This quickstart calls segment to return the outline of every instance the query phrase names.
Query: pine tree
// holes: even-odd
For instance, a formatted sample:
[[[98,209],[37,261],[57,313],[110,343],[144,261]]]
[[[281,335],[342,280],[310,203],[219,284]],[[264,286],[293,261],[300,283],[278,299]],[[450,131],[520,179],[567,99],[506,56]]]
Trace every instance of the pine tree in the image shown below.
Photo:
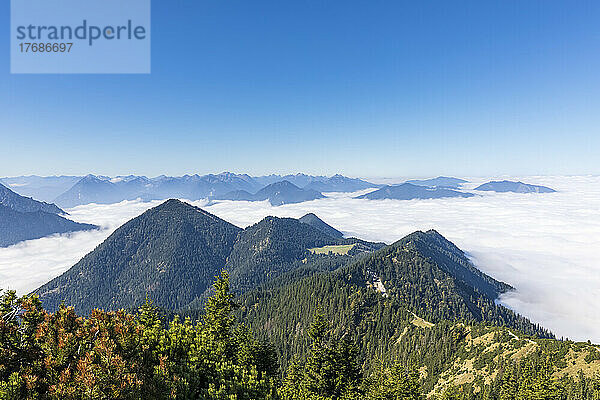
[[[413,369],[408,369],[403,366],[399,362],[395,362],[391,367],[387,368],[381,367],[368,382],[368,398],[371,400],[420,400],[424,398],[421,389],[419,381],[419,374]]]
[[[309,330],[309,335],[312,342],[310,351],[306,358],[297,360],[289,367],[288,374],[280,391],[281,398],[291,400],[310,399],[329,400],[362,398],[362,392],[360,388],[362,379],[359,367],[356,360],[357,352],[355,345],[347,338],[335,341],[332,337],[328,322],[320,308],[315,315],[314,320]]]

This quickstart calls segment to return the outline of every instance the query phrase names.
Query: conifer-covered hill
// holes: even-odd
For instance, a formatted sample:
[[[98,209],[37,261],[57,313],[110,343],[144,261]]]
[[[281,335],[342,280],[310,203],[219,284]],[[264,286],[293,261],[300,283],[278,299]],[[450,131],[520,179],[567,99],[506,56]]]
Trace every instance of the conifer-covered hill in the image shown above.
[[[144,398],[161,399],[186,398],[215,400],[229,398],[287,400],[425,400],[597,400],[600,395],[600,347],[591,344],[530,337],[511,328],[443,320],[434,324],[417,317],[385,296],[372,290],[362,299],[352,298],[353,309],[369,311],[358,325],[351,317],[346,325],[317,309],[307,325],[296,324],[280,334],[286,338],[284,344],[302,343],[293,350],[293,361],[287,368],[278,363],[275,345],[257,340],[255,333],[234,315],[236,300],[230,290],[228,276],[224,273],[217,279],[199,320],[165,320],[149,300],[134,314],[96,310],[88,316],[78,316],[71,307],[63,305],[53,314],[49,314],[35,296],[17,298],[14,292],[0,292],[0,399],[49,398],[102,398],[137,399]],[[376,323],[382,316],[387,322],[388,331]]]
[[[45,307],[54,311],[62,301],[73,305],[78,312],[87,313],[94,308],[115,309],[136,307],[143,303],[146,296],[152,298],[156,305],[168,309],[175,309],[188,304],[205,291],[223,267],[237,236],[241,229],[205,211],[177,200],[169,200],[124,224],[94,250],[62,275],[36,290]]]
[[[314,312],[320,307],[342,336],[345,332],[354,334],[366,359],[372,360],[393,350],[404,330],[415,324],[426,327],[445,321],[483,322],[494,325],[511,327],[517,331],[544,337],[552,336],[549,332],[502,306],[496,305],[494,301],[500,293],[511,289],[507,284],[499,282],[477,270],[457,247],[434,231],[414,233],[391,245],[366,255],[332,272],[316,271],[294,280],[284,277],[242,296],[240,314],[260,337],[272,341],[280,351],[281,362],[286,366],[293,354],[303,354],[307,344],[301,333],[307,328]]]
[[[297,266],[299,261],[304,259],[308,249],[331,245],[341,244],[340,240],[332,237],[309,225],[302,223],[298,219],[288,218],[267,217],[259,222],[247,228],[240,233],[227,260],[227,268],[230,272],[232,287],[240,289],[249,289],[253,288],[269,279],[275,278]]]
[[[346,264],[355,257],[380,248],[381,244],[352,239],[333,238],[317,229],[296,219],[269,217],[243,230],[198,208],[177,200],[169,200],[126,223],[69,270],[37,290],[45,307],[53,311],[62,301],[75,305],[78,312],[87,313],[93,308],[113,309],[138,307],[148,295],[161,308],[173,311],[181,308],[200,307],[209,294],[208,289],[214,277],[225,267],[230,271],[232,287],[236,292],[252,289],[291,270],[312,265],[319,270],[332,270]],[[340,245],[348,250],[348,257],[336,257],[331,264],[322,257],[311,257],[310,249],[323,247],[328,245]]]
[[[407,300],[413,290],[422,293],[427,293],[427,297],[434,295],[444,299],[449,296],[462,299],[466,308],[464,311],[476,315],[476,306],[470,303],[481,298],[493,301],[502,293],[512,289],[510,285],[498,281],[478,270],[458,247],[434,230],[424,232],[418,231],[411,234],[354,265],[347,273],[351,276],[356,277],[360,280],[368,279],[372,276],[377,276],[383,284],[390,286],[390,290],[405,290]],[[444,313],[444,307],[450,306],[451,301],[445,301],[431,308],[431,312],[439,312]]]
[[[393,292],[382,293],[374,284],[366,282],[363,286],[349,282],[337,273],[315,273],[294,282],[271,286],[243,295],[239,300],[238,319],[249,325],[258,338],[274,344],[283,372],[290,371],[293,360],[309,355],[311,344],[308,335],[316,311],[321,311],[332,330],[332,336],[338,340],[349,337],[356,344],[359,364],[365,376],[374,374],[382,363],[390,365],[395,362],[418,370],[423,393],[434,399],[487,400],[511,400],[517,398],[515,393],[530,391],[535,394],[534,385],[542,394],[554,391],[562,393],[559,397],[521,397],[551,399],[595,399],[590,393],[600,393],[600,347],[586,343],[576,343],[540,337],[549,336],[548,332],[506,309],[497,312],[504,318],[482,320],[453,318],[449,315],[439,320],[421,318]],[[453,392],[464,393],[463,397],[450,397]],[[514,394],[501,393],[508,388]],[[540,387],[541,382],[548,387]]]
[[[343,238],[343,233],[339,231],[330,225],[326,223],[316,215],[313,213],[309,213],[298,219],[301,222],[310,225],[315,228],[332,237],[337,238]]]
[[[209,295],[207,291],[214,276],[224,267],[230,272],[232,288],[238,293],[252,290],[291,271],[302,268],[331,272],[341,282],[363,288],[370,285],[398,298],[420,316],[434,320],[462,318],[472,320],[503,321],[514,317],[493,303],[499,294],[510,289],[508,285],[497,281],[476,269],[458,248],[434,231],[414,233],[390,246],[353,239],[335,238],[312,226],[292,218],[269,217],[243,230],[207,212],[177,200],[169,200],[123,225],[93,251],[65,273],[37,290],[45,306],[53,310],[63,301],[74,305],[78,311],[86,313],[95,307],[110,309],[138,307],[147,295],[159,306],[168,310],[196,307]]]

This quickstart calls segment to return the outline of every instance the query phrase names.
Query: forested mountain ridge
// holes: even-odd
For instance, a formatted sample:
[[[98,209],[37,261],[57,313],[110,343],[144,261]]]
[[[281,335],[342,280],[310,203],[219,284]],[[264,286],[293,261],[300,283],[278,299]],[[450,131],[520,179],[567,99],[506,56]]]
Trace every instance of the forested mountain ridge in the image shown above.
[[[478,270],[459,248],[453,243],[444,237],[435,230],[431,229],[426,232],[417,231],[405,237],[388,247],[386,252],[393,257],[393,253],[400,249],[401,252],[416,251],[432,261],[443,270],[452,275],[453,277],[466,282],[491,299],[495,299],[501,294],[513,288],[509,285],[498,281]]]
[[[17,299],[13,291],[0,294],[0,399],[115,398],[137,400],[141,398],[164,399],[188,398],[210,400],[235,399],[308,400],[423,400],[427,398],[434,400],[597,400],[600,396],[600,349],[594,345],[528,337],[509,328],[446,321],[431,325],[372,289],[365,297],[351,300],[356,311],[372,303],[377,305],[360,325],[343,325],[323,313],[323,306],[314,311],[309,323],[279,333],[289,339],[302,338],[306,351],[294,354],[294,361],[287,367],[278,364],[273,344],[264,342],[233,315],[236,305],[226,273],[221,273],[198,321],[175,319],[167,323],[148,300],[135,314],[97,310],[87,317],[78,317],[72,308],[62,305],[55,314],[49,314],[34,295]],[[401,333],[389,337],[385,351],[365,339],[376,337],[382,342],[389,329],[404,327]],[[317,299],[325,307],[337,304]],[[382,316],[387,324],[378,323]]]
[[[12,347],[28,346],[36,340],[43,342],[41,353],[47,355],[41,372],[45,382],[53,382],[54,370],[69,369],[71,364],[56,362],[65,351],[83,369],[95,387],[111,390],[105,383],[117,381],[116,387],[129,387],[123,371],[131,371],[138,379],[132,390],[162,399],[200,392],[205,399],[244,398],[351,400],[413,399],[500,400],[526,399],[597,400],[600,390],[600,350],[591,344],[556,341],[548,331],[494,302],[497,295],[512,288],[476,270],[461,250],[434,230],[413,233],[388,246],[351,239],[334,238],[296,219],[269,217],[243,230],[189,204],[171,199],[118,228],[117,243],[109,239],[86,257],[104,264],[96,269],[72,268],[67,277],[79,280],[76,286],[55,285],[38,290],[42,298],[66,292],[76,306],[118,308],[116,297],[101,298],[101,293],[115,288],[128,309],[144,303],[147,294],[171,316],[180,315],[167,325],[145,305],[137,316],[92,311],[84,321],[62,306],[55,317],[24,314],[25,327],[37,326],[32,338],[0,343],[0,369],[0,392],[27,385],[9,372],[19,368],[28,372],[30,355]],[[27,335],[30,331],[13,322],[15,306],[10,298],[1,305],[0,335]],[[210,291],[203,274],[218,271],[225,264],[242,295],[234,300],[226,273]],[[104,358],[87,354],[88,348],[101,355],[108,348],[112,359],[125,361],[116,372],[103,363]],[[156,346],[150,354],[140,350],[140,342]],[[153,382],[167,383],[170,392],[163,392]],[[62,382],[79,379],[72,371]],[[32,299],[18,307],[37,307]],[[100,342],[95,340],[95,331],[101,332]],[[170,264],[173,254],[182,258]],[[95,374],[112,370],[103,378]],[[200,253],[197,263],[191,257]],[[103,279],[88,279],[95,274]],[[122,398],[136,398],[123,393]]]
[[[509,387],[516,392],[530,390],[535,380],[556,389],[552,379],[562,383],[568,388],[560,395],[538,398],[547,399],[596,399],[590,393],[600,394],[600,347],[589,344],[538,338],[537,334],[523,334],[522,328],[544,334],[544,330],[517,316],[505,326],[496,325],[499,321],[460,321],[444,319],[434,323],[419,317],[410,311],[411,307],[392,295],[386,297],[373,286],[362,287],[345,284],[331,274],[324,273],[305,278],[303,283],[285,285],[243,295],[239,300],[242,305],[238,313],[238,319],[249,325],[258,338],[274,344],[284,371],[288,370],[296,358],[304,356],[310,352],[311,342],[307,336],[316,310],[321,310],[333,331],[332,335],[337,338],[351,337],[357,348],[359,366],[366,376],[376,373],[382,362],[389,365],[395,362],[418,369],[423,392],[434,398],[463,400],[472,399],[514,400],[517,395],[505,392]],[[521,397],[529,400],[537,397]],[[584,394],[577,397],[578,390]]]
[[[414,233],[389,246],[368,254],[333,271],[317,271],[294,280],[283,278],[241,296],[241,315],[259,337],[273,342],[280,351],[281,363],[287,367],[293,354],[304,354],[308,345],[301,333],[310,323],[313,311],[320,307],[341,336],[346,332],[354,332],[361,353],[370,361],[393,350],[397,340],[414,321],[426,321],[420,325],[429,326],[445,321],[483,322],[512,328],[519,332],[546,337],[552,336],[549,332],[506,308],[495,304],[498,294],[511,289],[507,284],[499,282],[475,269],[462,252],[435,231]]]
[[[16,244],[22,241],[37,239],[54,234],[59,234],[94,229],[98,227],[94,225],[79,223],[70,220],[63,217],[66,213],[54,204],[38,201],[18,194],[6,187],[0,184],[0,247],[4,247]]]
[[[225,264],[226,260],[241,229],[205,211],[177,200],[169,200],[124,224],[94,250],[63,274],[36,290],[45,307],[54,311],[62,301],[74,304],[78,312],[87,313],[97,307],[111,309],[138,307],[147,296],[153,298],[156,304],[167,309],[176,309],[188,304],[205,291]]]
[[[313,213],[309,213],[299,218],[300,222],[310,225],[319,230],[332,237],[337,238],[344,238],[342,233],[325,222]]]
[[[53,234],[61,234],[85,230],[98,229],[95,225],[79,223],[72,221],[54,213],[50,213],[38,210],[34,212],[19,212],[0,204],[0,247],[10,246],[26,240],[38,239]]]
[[[365,282],[379,280],[381,286],[412,306],[412,310],[423,317],[437,320],[445,318],[463,318],[477,320],[489,320],[498,317],[494,301],[500,293],[510,289],[508,285],[497,281],[476,269],[458,248],[434,231],[416,232],[389,246],[352,239],[334,238],[314,227],[292,218],[267,217],[243,230],[200,209],[176,200],[169,200],[123,225],[104,242],[69,270],[36,291],[45,305],[54,310],[62,300],[76,305],[78,311],[88,313],[94,306],[111,309],[137,307],[147,295],[153,298],[158,306],[172,310],[191,307],[193,301],[205,299],[212,278],[224,266],[230,271],[232,286],[236,291],[248,291],[296,268],[322,264],[323,259],[309,254],[330,253],[338,275],[363,287]],[[353,259],[358,255],[375,251],[370,256]],[[334,254],[347,256],[335,259]]]
[[[18,212],[32,212],[41,211],[49,213],[64,215],[66,214],[65,212],[54,204],[38,201],[28,197],[21,196],[0,183],[0,204]]]
[[[317,229],[296,219],[269,217],[243,230],[201,209],[177,200],[169,200],[124,224],[94,250],[63,274],[36,290],[45,306],[52,311],[63,301],[74,304],[78,312],[87,313],[96,307],[112,310],[122,308],[136,308],[149,296],[160,307],[170,310],[200,306],[209,294],[207,290],[216,274],[226,266],[231,272],[232,287],[237,291],[249,290],[295,268],[315,262],[320,263],[320,259],[308,256],[308,249],[330,245],[345,245],[352,250],[344,262],[359,254],[377,249],[382,245],[358,240],[333,238]],[[340,266],[340,260],[335,261],[336,268]]]
[[[499,282],[477,270],[458,248],[434,230],[425,233],[418,231],[407,236],[391,245],[387,246],[336,272],[340,277],[360,287],[365,287],[369,283],[380,282],[379,290],[405,304],[409,305],[410,311],[430,321],[435,322],[447,319],[459,320],[486,321],[510,325],[530,333],[547,334],[503,306],[496,305],[495,301],[500,294],[512,288],[505,283]]]
[[[301,223],[297,219],[289,218],[266,217],[259,222],[244,229],[239,235],[227,260],[227,268],[230,274],[233,287],[240,288],[254,288],[265,281],[266,277],[273,278],[292,269],[296,262],[302,259],[307,249],[340,243],[338,239],[332,237],[309,225]]]

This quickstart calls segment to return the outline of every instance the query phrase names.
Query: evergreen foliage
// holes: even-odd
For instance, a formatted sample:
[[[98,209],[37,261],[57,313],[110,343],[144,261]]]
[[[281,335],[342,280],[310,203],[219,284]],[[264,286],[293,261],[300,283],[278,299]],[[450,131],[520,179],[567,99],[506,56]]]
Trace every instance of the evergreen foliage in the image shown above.
[[[337,341],[332,337],[329,325],[322,313],[318,311],[308,332],[311,340],[311,345],[308,355],[303,358],[295,360],[290,367],[280,392],[282,399],[289,400],[317,399],[322,400],[349,399],[360,399],[363,393],[361,389],[361,370],[357,362],[357,349],[349,338],[345,337]]]
[[[78,312],[86,314],[96,307],[111,310],[123,308],[132,309],[139,307],[147,296],[151,297],[158,307],[174,310],[187,305],[210,288],[213,278],[223,268],[237,236],[241,229],[200,209],[176,200],[170,200],[133,219],[119,228],[92,252],[63,274],[36,290],[45,307],[51,311],[56,310],[63,301],[74,306]]]
[[[403,312],[405,329],[384,352],[365,360],[365,342],[356,325],[336,322],[325,308],[317,306],[308,328],[299,334],[308,344],[307,352],[292,354],[292,361],[281,378],[274,344],[257,339],[249,327],[236,321],[235,310],[238,306],[230,289],[228,274],[224,271],[216,281],[200,320],[173,318],[168,324],[148,298],[135,315],[120,311],[107,312],[95,309],[85,318],[77,315],[72,307],[61,305],[55,313],[45,311],[36,295],[18,298],[13,291],[0,295],[0,399],[242,399],[381,400],[385,399],[422,400],[427,393],[431,399],[518,400],[598,400],[600,396],[600,378],[581,372],[575,377],[563,374],[568,354],[578,353],[578,359],[587,358],[596,366],[600,361],[586,355],[599,350],[593,345],[544,339],[516,338],[507,328],[442,321],[430,327],[417,326],[410,322],[413,313]],[[470,359],[475,369],[487,372],[488,380],[460,381],[456,365]],[[528,346],[536,350],[529,353],[523,351]],[[487,337],[489,347],[482,346]]]
[[[232,315],[234,305],[227,274],[223,273],[215,283],[215,293],[208,302],[202,322],[193,323],[188,319],[182,322],[177,317],[166,327],[152,303],[147,301],[134,316],[123,311],[108,312],[93,310],[87,318],[77,317],[73,308],[61,305],[55,314],[46,313],[36,295],[18,299],[13,292],[4,293],[0,306],[0,399],[89,399],[276,399],[277,363],[272,347],[257,341],[246,327],[236,324]]]

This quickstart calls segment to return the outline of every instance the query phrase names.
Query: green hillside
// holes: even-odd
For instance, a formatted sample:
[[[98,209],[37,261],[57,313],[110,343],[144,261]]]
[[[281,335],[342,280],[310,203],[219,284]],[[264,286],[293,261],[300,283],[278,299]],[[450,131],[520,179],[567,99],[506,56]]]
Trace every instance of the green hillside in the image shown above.
[[[287,218],[268,217],[242,231],[236,241],[232,251],[227,260],[227,268],[230,272],[233,286],[241,288],[253,288],[269,279],[291,270],[298,260],[303,259],[307,249],[327,245],[338,244],[339,240],[334,238],[307,224],[301,223],[297,219]]]
[[[209,288],[215,275],[222,269],[238,234],[242,229],[200,209],[176,200],[170,200],[133,219],[119,228],[92,252],[63,274],[36,290],[46,309],[56,310],[61,302],[74,305],[77,311],[86,314],[96,307],[111,310],[123,308],[135,308],[141,305],[147,296],[153,299],[156,305],[168,309],[176,309],[190,303]]]

